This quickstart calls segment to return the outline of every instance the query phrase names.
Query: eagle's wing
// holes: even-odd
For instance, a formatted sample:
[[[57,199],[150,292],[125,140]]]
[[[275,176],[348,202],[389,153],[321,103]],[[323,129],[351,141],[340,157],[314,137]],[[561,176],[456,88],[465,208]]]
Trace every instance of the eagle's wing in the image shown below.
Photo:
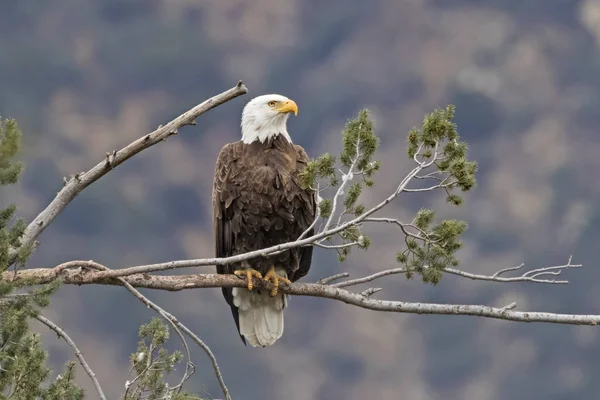
[[[236,162],[241,156],[242,149],[238,144],[239,142],[226,144],[221,150],[217,159],[212,194],[214,225],[215,243],[215,256],[219,258],[232,256],[235,244],[232,227],[233,221],[232,222],[233,213],[231,207],[227,207],[239,194],[234,185],[228,185],[229,178],[236,173],[235,168],[238,167]],[[239,315],[237,307],[234,306],[233,301],[232,288],[222,288],[222,292],[225,299],[231,308],[236,325],[239,332]],[[217,274],[232,274],[234,267],[231,265],[217,266]],[[240,335],[244,344],[246,340]]]
[[[302,194],[299,199],[302,203],[300,207],[302,211],[299,222],[302,227],[302,231],[306,230],[312,223],[316,214],[316,192],[310,190],[306,191],[300,188],[300,174],[310,160],[304,149],[298,145],[294,145],[297,153],[297,166],[294,174],[294,178]],[[300,253],[299,268],[290,279],[292,281],[296,281],[305,276],[309,271],[312,260],[313,246],[308,246],[300,248]],[[314,229],[311,229],[305,237],[311,237],[314,233]]]

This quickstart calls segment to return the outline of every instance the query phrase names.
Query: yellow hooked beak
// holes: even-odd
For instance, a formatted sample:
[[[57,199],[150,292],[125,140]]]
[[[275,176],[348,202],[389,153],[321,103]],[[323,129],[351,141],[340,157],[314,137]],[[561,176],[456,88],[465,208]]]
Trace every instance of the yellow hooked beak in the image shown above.
[[[298,108],[296,103],[292,100],[288,100],[283,103],[277,106],[276,110],[282,113],[289,112],[293,112],[296,117],[298,113]]]

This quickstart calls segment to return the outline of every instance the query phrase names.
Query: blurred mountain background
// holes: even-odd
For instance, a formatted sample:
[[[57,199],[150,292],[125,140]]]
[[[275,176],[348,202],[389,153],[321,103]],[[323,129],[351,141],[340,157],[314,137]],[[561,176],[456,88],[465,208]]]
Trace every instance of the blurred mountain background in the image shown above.
[[[49,267],[73,259],[92,259],[114,268],[179,259],[213,257],[211,187],[216,156],[223,145],[240,137],[239,122],[242,106],[256,94],[281,93],[297,101],[301,113],[288,123],[293,138],[313,156],[340,149],[340,132],[346,120],[363,107],[371,108],[382,143],[378,158],[383,162],[374,188],[364,196],[367,206],[388,195],[411,165],[405,154],[406,133],[434,108],[456,104],[459,133],[471,146],[470,156],[480,163],[477,188],[467,195],[460,209],[446,205],[442,194],[404,197],[379,214],[407,219],[421,206],[436,207],[444,217],[463,218],[470,226],[461,255],[463,269],[485,275],[523,262],[530,268],[565,263],[570,255],[586,268],[563,273],[570,285],[510,284],[475,282],[447,275],[436,288],[397,275],[378,282],[386,290],[375,296],[393,300],[503,305],[516,301],[520,310],[600,314],[600,271],[597,267],[600,209],[596,201],[600,192],[600,0],[357,0],[104,0],[95,2],[25,0],[3,2],[0,14],[0,116],[17,118],[24,133],[26,171],[20,188],[0,191],[0,203],[17,202],[22,216],[31,219],[57,194],[64,176],[88,169],[112,152],[242,79],[251,92],[210,112],[175,137],[140,154],[79,195],[40,238],[41,244],[29,267]],[[600,390],[599,328],[506,322],[469,317],[383,314],[321,299],[292,297],[282,340],[268,350],[243,347],[228,309],[217,288],[169,293],[143,292],[179,317],[214,349],[234,399],[409,399],[413,400],[458,399],[593,399]],[[129,354],[135,350],[138,326],[154,315],[121,287],[63,287],[46,313],[76,341],[112,399],[124,391]],[[329,252],[317,250],[307,282],[345,270],[357,277],[394,266],[402,240],[391,227],[372,230],[373,246],[367,252],[357,251],[341,266]],[[187,389],[221,397],[208,359],[195,348],[196,371]],[[55,369],[72,356],[68,347],[43,327],[37,326],[44,333]],[[80,372],[79,381],[95,396],[87,376]],[[181,273],[213,272],[206,266]]]

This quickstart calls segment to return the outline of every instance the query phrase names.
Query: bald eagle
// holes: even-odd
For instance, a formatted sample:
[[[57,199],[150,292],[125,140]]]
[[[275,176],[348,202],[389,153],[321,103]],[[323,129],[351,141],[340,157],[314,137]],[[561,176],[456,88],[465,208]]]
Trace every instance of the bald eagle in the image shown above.
[[[296,240],[309,228],[315,218],[316,204],[315,191],[301,188],[299,175],[309,160],[305,150],[300,146],[293,143],[287,130],[286,123],[290,113],[298,114],[298,108],[294,101],[280,95],[264,95],[252,99],[243,109],[241,123],[242,140],[227,144],[222,148],[217,158],[212,197],[213,203],[216,257],[228,257]],[[222,288],[223,296],[230,307],[239,334],[243,342],[262,347],[270,346],[282,336],[284,326],[283,311],[287,304],[287,296],[277,290],[279,282],[291,283],[298,280],[307,274],[311,265],[312,246],[291,249],[267,258],[256,258],[234,264],[216,267],[219,274],[235,274],[246,278],[248,282],[247,288]],[[253,289],[252,277],[266,280],[276,285],[272,291]]]

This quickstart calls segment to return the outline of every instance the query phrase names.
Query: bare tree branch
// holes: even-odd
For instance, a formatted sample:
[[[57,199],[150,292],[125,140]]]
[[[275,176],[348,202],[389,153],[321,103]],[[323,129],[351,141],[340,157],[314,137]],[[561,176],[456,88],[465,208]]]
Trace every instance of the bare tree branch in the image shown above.
[[[333,275],[328,277],[322,278],[317,281],[318,284],[327,284],[330,282],[344,278],[351,276],[349,275],[351,274],[344,272],[346,273],[341,273]]]
[[[323,229],[324,231],[328,230],[330,226],[337,211],[338,202],[341,197],[344,193],[344,190],[349,181],[353,179],[354,171],[356,164],[360,158],[359,143],[360,142],[357,138],[356,147],[356,156],[353,158],[347,174],[342,173],[342,182],[338,188],[333,198],[332,210],[327,220]],[[340,215],[339,220],[341,220],[342,215]]]
[[[572,257],[570,257],[567,263],[563,265],[553,266],[535,269],[523,273],[522,275],[514,277],[502,277],[501,274],[511,271],[518,270],[524,267],[524,263],[514,267],[506,268],[497,272],[490,276],[475,274],[452,268],[445,268],[444,272],[474,280],[479,280],[501,282],[529,282],[549,284],[568,284],[568,280],[545,279],[541,279],[538,277],[545,275],[559,276],[563,270],[570,269],[581,268],[582,264],[572,264]]]
[[[344,243],[345,244],[331,245],[326,245],[319,243],[315,243],[314,246],[315,246],[327,249],[341,249],[355,246],[359,246],[359,242],[355,241],[354,242]]]
[[[113,151],[106,154],[106,158],[88,171],[76,174],[69,178],[64,180],[64,186],[50,203],[27,227],[21,241],[21,247],[30,246],[44,230],[73,199],[86,188],[119,165],[149,147],[166,140],[169,136],[177,134],[179,129],[187,125],[195,125],[195,119],[210,110],[226,102],[244,94],[248,91],[245,85],[240,80],[236,86],[205,101],[163,126],[159,126],[156,130],[138,139],[122,149]],[[11,262],[15,261],[17,253],[15,249],[11,253]]]
[[[564,265],[541,268],[536,269],[526,272],[519,276],[513,277],[500,277],[499,275],[508,271],[516,270],[524,267],[524,264],[514,267],[507,268],[499,271],[490,276],[471,273],[453,268],[445,268],[443,272],[473,280],[479,280],[497,282],[527,282],[549,284],[568,284],[568,280],[542,279],[537,278],[543,274],[551,274],[557,276],[565,269],[580,268],[582,264],[572,264],[572,259],[570,256],[568,262]],[[406,273],[406,267],[390,269],[381,271],[365,277],[346,281],[330,285],[339,288],[352,286],[372,281],[385,276]],[[333,279],[338,279],[337,274]],[[330,281],[320,282],[321,283],[327,283]]]
[[[451,183],[441,184],[423,188],[415,188],[411,189],[407,188],[403,189],[404,192],[425,192],[432,191],[439,188],[447,188],[452,186],[456,184],[456,182],[449,182]]]
[[[2,279],[11,282],[19,283],[27,280],[39,284],[49,283],[56,279],[62,279],[65,283],[78,285],[87,284],[120,285],[118,277],[127,277],[127,282],[136,287],[148,288],[171,291],[176,291],[188,288],[189,282],[186,277],[193,275],[166,275],[158,276],[148,274],[154,271],[156,266],[174,264],[176,268],[206,266],[208,260],[224,260],[216,258],[216,259],[182,260],[168,263],[143,265],[115,270],[103,266],[102,271],[97,267],[102,265],[92,261],[70,261],[59,265],[53,268],[41,268],[20,270],[16,272],[9,271],[2,273]],[[505,277],[497,276],[510,270],[517,270],[525,265],[503,269],[491,275],[476,274],[453,268],[445,268],[444,272],[473,280],[479,280],[504,283],[515,282],[525,282],[549,284],[567,284],[569,281],[563,281],[539,279],[529,273],[556,269],[558,273],[564,269],[581,268],[582,264],[572,264],[571,256],[567,263],[563,265],[535,269],[516,277]],[[406,268],[400,267],[381,271],[365,277],[341,282],[330,285],[338,288],[347,287],[369,282],[382,277],[406,272]],[[327,284],[332,281],[348,277],[349,273],[341,273],[332,276],[320,279],[317,284]],[[211,274],[200,274],[198,279],[191,283],[193,288],[208,287],[218,287],[210,285],[205,286],[200,282],[206,277],[211,280]],[[128,272],[125,274],[121,273],[114,279],[110,271]],[[86,271],[91,268],[96,271]],[[243,288],[243,283],[238,286]]]
[[[367,222],[384,223],[397,225],[406,236],[412,237],[417,239],[424,240],[425,238],[423,232],[412,224],[402,223],[400,220],[391,218],[367,218],[363,221]],[[418,231],[419,234],[410,233],[407,228],[412,228]]]
[[[298,240],[302,239],[315,227],[317,223],[320,218],[320,209],[318,206],[318,202],[317,205],[314,219],[310,226],[298,237]],[[316,194],[317,198],[318,197],[321,190],[320,185],[317,181]]]
[[[39,314],[34,317],[42,323],[55,332],[60,337],[70,346],[81,365],[85,371],[92,381],[100,398],[103,400],[106,400],[106,398],[99,382],[97,379],[95,374],[84,359],[83,355],[74,342],[66,333],[63,329],[42,315]]]
[[[330,285],[333,287],[340,288],[352,286],[372,281],[379,278],[390,275],[404,273],[406,272],[406,268],[395,268],[386,270],[364,277],[341,282],[336,284]]]
[[[417,303],[371,299],[366,296],[359,294],[331,285],[308,283],[294,283],[288,286],[281,284],[279,289],[288,294],[294,295],[327,298],[370,310],[404,313],[448,315],[467,315],[523,322],[542,322],[562,324],[587,325],[596,325],[600,323],[600,315],[559,314],[542,312],[522,312],[482,305],[437,304],[431,303]],[[39,283],[46,283],[54,279],[61,278],[64,283],[80,285],[88,284],[123,285],[123,281],[134,287],[173,291],[200,288],[247,287],[246,281],[234,275],[208,274],[161,276],[146,274],[131,275],[121,279],[107,278],[102,271],[85,271],[84,269],[70,270],[62,267],[63,272],[59,274],[47,273],[54,269],[22,270],[16,276],[11,273],[5,275],[8,280],[25,278],[34,279],[40,278]],[[254,287],[269,290],[273,288],[271,283],[254,279]],[[73,268],[77,265],[73,262]]]
[[[374,294],[379,292],[383,290],[383,288],[375,288],[371,287],[360,293],[361,296],[368,297],[372,296]]]

